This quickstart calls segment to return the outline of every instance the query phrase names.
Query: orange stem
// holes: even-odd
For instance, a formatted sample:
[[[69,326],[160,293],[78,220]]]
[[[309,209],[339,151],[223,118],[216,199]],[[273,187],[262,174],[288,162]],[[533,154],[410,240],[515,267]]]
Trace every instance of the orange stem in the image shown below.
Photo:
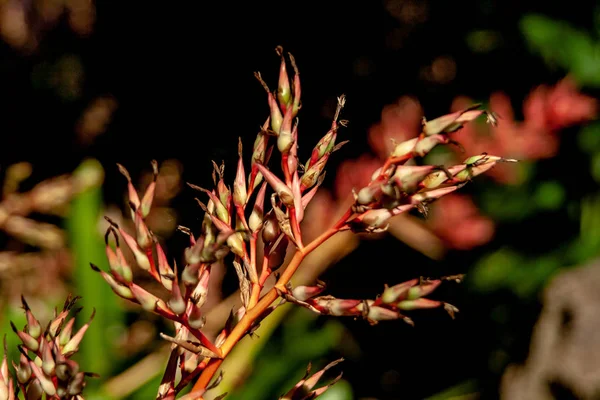
[[[220,348],[222,359],[211,359],[195,384],[191,391],[194,392],[206,388],[212,378],[225,358],[233,348],[238,341],[244,336],[253,324],[263,313],[279,296],[278,290],[285,290],[285,286],[291,279],[305,257],[337,232],[344,226],[347,219],[353,213],[350,207],[336,224],[318,237],[302,249],[297,249],[292,259],[273,288],[268,291],[258,302],[255,306],[248,310],[244,316],[233,329]]]

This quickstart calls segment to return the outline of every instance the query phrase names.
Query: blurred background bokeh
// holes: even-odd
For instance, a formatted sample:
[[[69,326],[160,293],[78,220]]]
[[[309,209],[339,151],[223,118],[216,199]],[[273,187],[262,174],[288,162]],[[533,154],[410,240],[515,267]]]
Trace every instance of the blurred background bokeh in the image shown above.
[[[225,162],[232,180],[239,136],[249,149],[268,112],[264,90],[252,75],[255,70],[274,85],[280,63],[274,49],[279,44],[296,57],[302,80],[303,107],[300,116],[299,158],[306,160],[313,145],[328,131],[339,94],[348,96],[343,118],[350,121],[339,139],[351,141],[330,159],[326,180],[306,219],[305,234],[311,236],[324,227],[354,188],[364,182],[389,150],[390,142],[416,136],[422,115],[430,119],[479,101],[498,114],[498,128],[477,122],[455,134],[462,147],[437,148],[425,161],[432,164],[448,164],[482,152],[520,159],[521,163],[499,166],[489,175],[432,205],[427,220],[417,214],[398,217],[387,232],[374,238],[346,236],[328,244],[330,252],[305,267],[328,284],[328,293],[343,298],[374,298],[384,286],[414,278],[467,274],[462,284],[446,283],[434,294],[462,310],[453,321],[440,309],[413,312],[414,328],[398,320],[370,326],[364,321],[322,318],[292,307],[280,313],[253,338],[243,341],[225,388],[233,399],[275,399],[301,377],[310,361],[317,369],[343,355],[343,380],[327,393],[328,399],[446,399],[456,394],[495,399],[506,366],[526,360],[534,324],[542,310],[541,293],[552,277],[564,270],[578,266],[600,255],[600,122],[596,122],[600,75],[600,3],[592,1],[558,2],[394,0],[352,1],[167,3],[70,0],[0,0],[0,107],[2,198],[0,205],[0,328],[9,333],[9,320],[24,321],[19,309],[21,293],[43,320],[71,292],[83,296],[82,324],[95,306],[97,313],[78,357],[84,369],[98,372],[102,378],[90,381],[86,399],[154,399],[166,357],[158,334],[171,328],[164,321],[116,298],[88,263],[105,266],[103,234],[107,226],[103,214],[121,223],[126,207],[126,184],[115,163],[126,165],[140,190],[152,180],[150,161],[155,158],[161,166],[156,199],[148,224],[167,246],[170,257],[179,261],[189,238],[176,229],[179,224],[198,230],[202,215],[185,181],[210,187],[212,160]],[[206,310],[221,303],[237,286],[232,268],[226,268],[216,281]]]

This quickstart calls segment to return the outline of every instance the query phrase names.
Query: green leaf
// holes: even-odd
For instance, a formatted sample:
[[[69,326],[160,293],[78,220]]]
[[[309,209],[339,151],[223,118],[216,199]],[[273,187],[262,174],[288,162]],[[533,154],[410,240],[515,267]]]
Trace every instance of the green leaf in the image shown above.
[[[545,210],[556,210],[562,206],[566,195],[563,187],[558,181],[547,181],[539,184],[534,195],[535,202],[538,207]]]
[[[593,123],[583,127],[579,132],[577,136],[578,144],[580,149],[584,152],[588,154],[594,154],[600,152],[600,123]]]
[[[72,251],[74,262],[74,278],[76,289],[76,294],[83,296],[79,303],[85,308],[78,317],[82,323],[87,320],[94,307],[97,312],[94,320],[90,325],[81,344],[79,354],[80,363],[85,370],[94,372],[104,376],[110,376],[117,356],[112,350],[115,336],[124,320],[124,315],[117,302],[117,298],[109,287],[90,267],[88,263],[92,262],[102,268],[108,269],[103,240],[98,230],[98,223],[102,206],[102,193],[100,183],[76,196],[71,203],[69,214],[66,220],[66,228],[69,238],[69,246]],[[96,160],[87,160],[74,173],[104,173],[101,166]],[[89,386],[98,386],[100,379],[89,380]]]
[[[542,15],[530,14],[521,19],[521,30],[531,49],[540,53],[546,62],[552,66],[557,66],[570,72],[581,85],[600,86],[600,44],[593,40],[590,35],[573,27],[565,22],[552,19]]]

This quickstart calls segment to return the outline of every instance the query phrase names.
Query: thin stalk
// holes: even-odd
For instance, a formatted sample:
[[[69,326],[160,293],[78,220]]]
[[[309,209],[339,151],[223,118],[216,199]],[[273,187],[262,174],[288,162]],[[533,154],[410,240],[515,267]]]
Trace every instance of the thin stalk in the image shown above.
[[[279,296],[278,290],[286,290],[285,286],[291,279],[305,257],[332,236],[341,230],[350,215],[352,215],[352,211],[350,207],[339,221],[332,227],[315,239],[305,247],[297,250],[287,267],[273,288],[268,291],[258,302],[255,306],[248,310],[244,316],[234,328],[220,348],[222,359],[211,359],[197,381],[192,389],[192,392],[206,388],[212,378],[217,371],[223,360],[238,342],[247,332],[253,324],[263,313]]]

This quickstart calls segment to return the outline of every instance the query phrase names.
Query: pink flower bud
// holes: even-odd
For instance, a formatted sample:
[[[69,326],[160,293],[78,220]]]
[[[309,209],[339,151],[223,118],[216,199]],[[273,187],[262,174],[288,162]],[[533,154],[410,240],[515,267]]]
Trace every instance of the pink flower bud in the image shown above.
[[[95,315],[95,309],[94,309],[87,323],[82,326],[78,331],[61,350],[61,353],[66,356],[70,354],[78,351],[80,343]]]
[[[375,324],[381,321],[393,320],[398,319],[403,317],[403,315],[396,311],[382,307],[378,306],[369,306],[368,308],[367,319],[371,324]]]
[[[139,207],[141,213],[144,218],[148,216],[150,212],[155,193],[156,186],[156,182],[158,177],[158,164],[156,160],[152,160],[153,176],[153,181],[149,185],[146,190],[144,195],[141,200]]]
[[[460,186],[450,186],[417,193],[411,196],[411,204],[417,204],[426,201],[428,201],[436,199],[453,192],[453,191],[457,190]]]
[[[54,384],[50,378],[44,374],[42,370],[32,361],[29,361],[30,366],[36,378],[40,383],[41,387],[46,394],[53,397],[56,393],[56,388]]]
[[[398,165],[392,178],[393,181],[398,188],[404,192],[415,192],[418,188],[418,184],[431,172],[437,167],[429,165],[421,166],[414,166]]]
[[[294,197],[292,192],[290,188],[274,174],[262,164],[256,164],[258,169],[263,175],[266,180],[271,186],[275,192],[286,206],[294,206]]]
[[[442,134],[438,135],[426,136],[419,139],[413,151],[417,156],[423,157],[430,152],[433,148],[439,144],[444,144],[449,143],[449,136]]]
[[[16,327],[12,321],[10,321],[10,324],[12,329],[22,342],[25,347],[30,350],[34,352],[36,352],[39,348],[39,344],[38,339],[33,338],[32,336],[27,333],[23,331],[19,331]]]
[[[445,303],[438,301],[423,298],[419,298],[414,300],[405,300],[401,301],[396,305],[399,309],[407,311],[418,309],[423,309],[436,308],[441,306]]]
[[[412,280],[389,287],[386,286],[382,294],[381,299],[382,303],[390,304],[394,303],[407,297],[410,288],[419,283],[419,279],[412,279]]]
[[[342,299],[337,299],[331,296],[323,296],[311,300],[311,303],[324,314],[335,316],[345,316],[360,315],[360,311],[357,307],[361,302],[360,300]]]
[[[419,140],[418,137],[396,144],[390,156],[390,157],[395,158],[406,156],[412,154]]]
[[[140,206],[140,200],[137,192],[134,186],[133,185],[130,175],[127,170],[123,165],[117,163],[117,166],[121,174],[127,179],[128,183],[128,194],[129,202],[133,204],[136,209]]]
[[[278,47],[278,52],[281,57],[279,80],[277,94],[278,100],[281,105],[282,110],[285,111],[288,107],[292,105],[292,97],[290,83],[287,71],[285,60],[283,56],[281,47]]]
[[[430,280],[422,282],[420,285],[418,285],[410,288],[408,292],[407,300],[412,300],[424,297],[433,292],[442,282],[441,280]]]
[[[258,192],[256,196],[255,203],[251,215],[250,215],[248,224],[252,232],[256,232],[261,226],[263,222],[264,202],[266,191],[266,187],[267,183],[265,182],[261,187]]]
[[[158,301],[159,303],[159,298],[158,298],[149,292],[139,286],[135,284],[131,284],[130,288],[132,293],[135,298],[140,304],[145,311],[154,312],[156,309]]]
[[[145,223],[142,216],[140,210],[135,210],[135,225],[137,236],[137,242],[143,250],[147,250],[151,248],[153,243],[152,235],[149,229]]]
[[[41,326],[38,321],[33,314],[23,296],[21,296],[21,300],[24,311],[25,310],[27,322],[27,333],[36,339],[39,338],[42,332]]]
[[[302,176],[301,181],[301,187],[302,191],[312,187],[317,183],[320,176],[324,169],[329,157],[330,156],[326,155],[322,157],[307,170],[305,172]]]
[[[474,110],[475,108],[479,108],[480,104],[475,104],[460,111],[442,116],[430,121],[424,123],[423,129],[423,133],[428,136],[440,134],[441,132],[449,133],[453,132],[461,128],[463,124],[472,120],[483,114],[484,110]]]
[[[18,367],[13,364],[14,369],[15,368],[17,380],[20,384],[25,384],[30,378],[32,374],[31,368],[29,364],[29,361],[25,355],[21,353]]]
[[[247,198],[246,182],[245,173],[242,157],[242,143],[240,137],[238,144],[238,155],[239,157],[237,166],[236,177],[233,186],[233,201],[236,206],[242,207],[246,204]]]
[[[283,117],[281,112],[275,99],[272,93],[268,92],[268,102],[270,109],[270,115],[271,129],[276,133],[274,134],[279,135],[283,121]]]
[[[295,287],[292,291],[292,296],[298,300],[305,301],[312,297],[316,296],[325,290],[325,285],[320,284],[316,286],[299,286]]]

